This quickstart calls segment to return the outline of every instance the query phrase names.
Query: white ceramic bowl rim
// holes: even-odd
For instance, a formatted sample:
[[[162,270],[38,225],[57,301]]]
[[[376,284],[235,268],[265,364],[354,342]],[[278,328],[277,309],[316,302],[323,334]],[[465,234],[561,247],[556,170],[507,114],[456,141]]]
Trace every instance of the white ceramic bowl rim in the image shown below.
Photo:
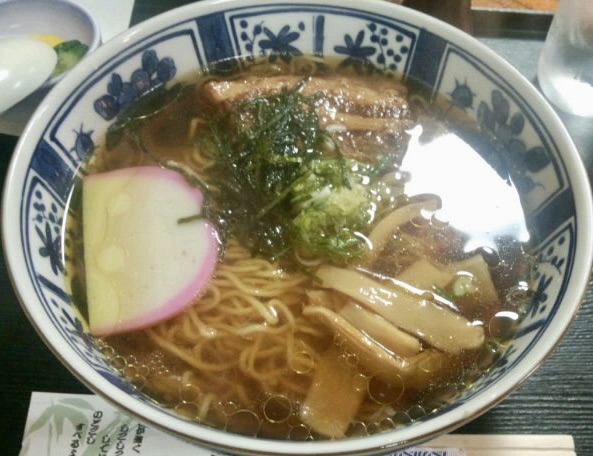
[[[528,81],[506,62],[486,47],[464,33],[420,13],[381,1],[335,0],[313,0],[291,3],[295,5],[320,5],[327,8],[363,10],[376,15],[396,16],[403,21],[433,30],[449,42],[488,62],[512,90],[523,93],[530,103],[529,109],[536,113],[548,128],[551,139],[565,154],[564,166],[571,180],[577,214],[586,214],[578,219],[576,236],[582,246],[574,254],[574,262],[563,300],[574,304],[570,312],[557,314],[540,332],[535,346],[506,373],[469,401],[405,428],[358,439],[334,441],[295,443],[283,441],[255,439],[200,426],[163,412],[151,405],[140,401],[118,388],[97,372],[83,365],[80,357],[61,336],[47,315],[40,310],[34,290],[29,281],[28,268],[22,253],[23,248],[18,224],[10,219],[21,213],[21,194],[13,189],[23,189],[26,170],[38,143],[62,104],[73,102],[95,72],[111,59],[115,62],[154,33],[191,18],[217,12],[229,8],[241,8],[242,2],[231,0],[206,0],[199,3],[175,9],[136,26],[108,42],[83,61],[53,89],[37,110],[20,139],[7,175],[3,199],[3,235],[4,249],[14,287],[25,311],[40,335],[57,356],[81,381],[116,405],[163,429],[222,450],[256,454],[348,454],[386,450],[427,439],[460,426],[484,412],[519,386],[552,351],[570,324],[584,295],[593,258],[591,214],[593,209],[587,175],[574,145],[555,113]],[[257,5],[279,5],[275,0],[261,0]]]

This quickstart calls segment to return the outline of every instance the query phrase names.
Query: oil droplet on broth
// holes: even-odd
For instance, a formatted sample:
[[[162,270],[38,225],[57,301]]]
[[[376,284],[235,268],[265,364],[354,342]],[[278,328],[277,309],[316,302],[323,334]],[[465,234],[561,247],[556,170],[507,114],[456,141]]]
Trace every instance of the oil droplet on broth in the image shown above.
[[[136,376],[138,372],[136,366],[133,364],[127,363],[125,368],[124,368],[122,372],[125,377],[128,378],[132,378]]]
[[[367,426],[367,434],[372,435],[383,432],[389,431],[394,429],[399,426],[395,424],[391,418],[384,418],[379,421],[369,423]]]
[[[406,412],[400,411],[396,411],[391,417],[391,421],[393,422],[396,427],[401,426],[408,424],[412,421],[410,417]]]
[[[409,416],[412,421],[418,420],[426,415],[426,411],[423,406],[417,405],[415,405],[410,407],[407,411],[407,415]]]
[[[392,381],[388,383],[380,379],[376,376],[370,377],[368,384],[368,393],[370,398],[378,404],[388,404],[396,402],[402,396],[405,389],[405,385],[401,376],[397,375],[392,377]]]
[[[219,404],[221,405],[221,410],[224,415],[229,416],[234,414],[238,411],[238,407],[237,404],[231,401],[230,401]]]
[[[295,427],[301,424],[301,420],[298,412],[300,409],[300,403],[298,402],[294,402],[293,407],[293,412],[289,417],[287,421],[287,424],[292,427]]]
[[[308,373],[313,369],[315,362],[312,356],[308,352],[302,351],[294,353],[290,361],[290,365],[294,372],[300,374],[304,374]]]
[[[141,375],[137,375],[135,376],[129,380],[132,385],[138,389],[141,390],[145,388],[148,382],[145,376]]]
[[[289,440],[297,441],[301,441],[312,440],[313,438],[311,435],[310,429],[306,426],[302,424],[294,427],[290,429],[288,436]]]
[[[188,401],[197,401],[201,395],[200,389],[195,385],[189,383],[187,384],[180,385],[179,391],[179,395],[181,400]]]
[[[363,437],[368,435],[368,432],[366,424],[360,421],[354,421],[349,427],[347,434],[350,437]]]
[[[102,354],[107,360],[111,361],[115,355],[115,350],[109,345],[102,343],[100,347],[100,350]]]
[[[396,427],[394,422],[393,422],[391,418],[383,418],[378,424],[379,432],[385,432],[393,429]]]
[[[278,395],[270,397],[264,404],[263,411],[264,416],[270,423],[281,423],[287,421],[292,413],[292,401],[285,396]]]
[[[149,366],[145,364],[141,363],[140,362],[137,366],[138,375],[144,376],[145,377],[149,375],[151,371]]]
[[[366,391],[368,387],[368,379],[365,375],[361,374],[358,374],[353,377],[352,384],[354,390],[357,391]]]
[[[115,369],[120,370],[118,371],[123,371],[127,364],[125,358],[122,356],[116,356],[112,358],[111,362]]]
[[[518,329],[520,320],[519,316],[516,312],[510,311],[502,311],[495,314],[490,320],[488,325],[489,333],[493,338],[502,343],[506,342],[512,339]]]
[[[261,426],[260,418],[252,411],[246,409],[242,409],[227,418],[227,430],[240,434],[250,436],[256,436],[258,433]]]
[[[182,416],[193,420],[197,418],[199,411],[198,405],[192,402],[180,401],[174,408],[175,412]]]

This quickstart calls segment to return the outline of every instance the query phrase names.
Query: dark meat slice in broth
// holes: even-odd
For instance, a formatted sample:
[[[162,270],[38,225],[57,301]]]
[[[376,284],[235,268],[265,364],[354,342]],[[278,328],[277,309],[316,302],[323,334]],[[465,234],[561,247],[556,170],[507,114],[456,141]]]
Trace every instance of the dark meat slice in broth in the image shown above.
[[[363,162],[374,162],[377,158],[382,156],[386,153],[390,153],[394,163],[400,164],[407,148],[409,137],[405,131],[346,131],[333,130],[329,129],[331,136],[339,148],[341,152],[346,158],[351,158]]]
[[[406,147],[408,135],[404,132],[414,124],[407,98],[407,88],[393,79],[377,78],[370,86],[367,78],[333,76],[331,77],[308,77],[301,90],[304,95],[322,94],[317,105],[320,125],[328,131],[345,156],[366,161],[390,151],[399,156]],[[229,81],[210,81],[204,85],[204,94],[209,101],[227,107],[253,97],[271,95],[285,89],[294,88],[303,78],[299,76],[281,75],[283,76],[250,77]]]

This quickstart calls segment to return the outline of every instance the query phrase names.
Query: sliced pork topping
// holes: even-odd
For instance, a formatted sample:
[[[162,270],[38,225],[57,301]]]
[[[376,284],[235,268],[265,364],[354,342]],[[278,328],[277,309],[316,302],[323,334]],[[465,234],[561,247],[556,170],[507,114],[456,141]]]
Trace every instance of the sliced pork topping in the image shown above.
[[[302,93],[306,95],[323,94],[323,101],[319,103],[327,113],[340,112],[367,117],[402,119],[409,115],[409,106],[406,98],[407,92],[406,88],[395,80],[388,80],[374,87],[370,87],[357,78],[333,77],[311,77],[304,79],[299,76],[282,75],[261,78],[249,77],[228,81],[211,81],[205,84],[204,88],[206,96],[213,102],[231,105],[247,99],[276,93],[283,89],[293,88],[302,82]]]
[[[258,97],[277,93],[284,89],[292,89],[302,84],[300,89],[304,96],[320,94],[316,106],[320,126],[328,131],[345,156],[364,160],[368,155],[379,156],[389,151],[397,153],[405,149],[409,138],[406,132],[414,123],[407,99],[407,89],[400,83],[392,79],[386,79],[371,88],[359,78],[334,77],[310,77],[305,79],[300,76],[279,75],[261,78],[249,77],[228,81],[211,81],[205,84],[204,91],[207,101],[229,108],[239,102]]]

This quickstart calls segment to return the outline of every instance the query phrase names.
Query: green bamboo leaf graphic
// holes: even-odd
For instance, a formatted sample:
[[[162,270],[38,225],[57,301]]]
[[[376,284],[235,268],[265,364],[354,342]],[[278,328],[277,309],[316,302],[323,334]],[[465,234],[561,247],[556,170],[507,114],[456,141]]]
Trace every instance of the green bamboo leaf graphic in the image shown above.
[[[73,398],[67,398],[59,401],[60,404],[69,405],[76,408],[80,409],[89,410],[94,410],[95,408],[87,401],[83,399]]]
[[[64,417],[58,411],[53,417],[53,422],[55,426],[56,430],[56,439],[57,439],[61,436],[63,431]],[[53,406],[54,410],[59,407],[60,406]]]
[[[50,406],[50,408],[46,409],[42,414],[31,426],[27,432],[27,435],[33,434],[35,432],[46,425],[49,421],[53,415]]]
[[[49,426],[48,436],[47,443],[47,453],[48,455],[51,454],[51,446],[53,430],[53,427],[50,421]]]
[[[64,407],[64,414],[65,418],[69,420],[75,429],[78,424],[82,424],[86,427],[88,424],[88,419],[86,415],[78,410],[68,407]]]
[[[88,423],[86,416],[78,410],[71,407],[63,406],[65,405],[56,404],[50,408],[54,414],[54,423],[56,427],[57,436],[61,436],[63,432],[64,421],[67,420],[76,428],[77,424],[82,424],[86,426]]]
[[[54,425],[56,433],[56,439],[62,435],[64,422],[67,419],[75,427],[80,424],[88,425],[88,421],[85,415],[76,409],[59,404],[55,404],[47,408],[42,414],[31,426],[27,432],[27,435],[32,434],[42,428],[48,423]]]

